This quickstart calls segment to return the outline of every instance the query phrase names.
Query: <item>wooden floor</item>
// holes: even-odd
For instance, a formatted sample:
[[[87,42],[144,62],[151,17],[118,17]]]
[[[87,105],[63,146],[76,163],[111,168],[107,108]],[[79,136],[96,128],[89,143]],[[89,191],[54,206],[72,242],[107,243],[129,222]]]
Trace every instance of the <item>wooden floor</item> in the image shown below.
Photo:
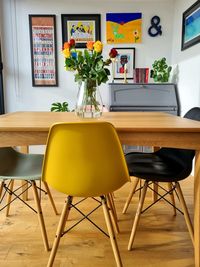
[[[183,216],[179,214],[175,217],[173,213],[172,207],[165,203],[161,202],[143,214],[140,223],[136,236],[134,250],[130,252],[127,249],[128,240],[139,196],[135,196],[127,214],[123,215],[122,210],[128,191],[130,184],[128,184],[115,193],[115,200],[121,233],[117,235],[118,242],[124,267],[193,267],[194,263],[192,243],[188,234]],[[0,214],[0,267],[41,267],[46,266],[50,252],[45,252],[42,241],[36,214],[17,201],[12,204],[10,216],[6,218],[4,210]],[[83,221],[79,226],[74,228],[62,238],[55,262],[54,267],[116,267],[109,239],[87,221]],[[54,214],[46,196],[42,197],[42,203],[50,245],[52,245],[59,217]],[[191,216],[193,215],[193,182],[192,177],[182,182],[182,186],[190,212]],[[65,196],[59,193],[52,191],[58,210],[61,211]],[[105,229],[102,210],[100,209],[91,216],[97,224],[101,225]],[[93,200],[89,199],[79,205],[82,211],[89,211],[96,204]],[[72,225],[80,216],[73,208],[67,226]],[[151,203],[151,196],[149,193],[146,204]],[[29,203],[33,203],[31,194]]]

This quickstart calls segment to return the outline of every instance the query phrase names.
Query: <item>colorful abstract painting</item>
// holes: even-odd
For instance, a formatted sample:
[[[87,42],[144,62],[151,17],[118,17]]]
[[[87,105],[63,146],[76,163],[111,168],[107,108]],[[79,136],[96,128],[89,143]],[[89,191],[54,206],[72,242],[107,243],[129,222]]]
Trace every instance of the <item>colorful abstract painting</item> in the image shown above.
[[[107,13],[106,16],[106,21],[107,39],[107,43],[109,44],[130,43],[141,43],[142,27],[142,13]]]

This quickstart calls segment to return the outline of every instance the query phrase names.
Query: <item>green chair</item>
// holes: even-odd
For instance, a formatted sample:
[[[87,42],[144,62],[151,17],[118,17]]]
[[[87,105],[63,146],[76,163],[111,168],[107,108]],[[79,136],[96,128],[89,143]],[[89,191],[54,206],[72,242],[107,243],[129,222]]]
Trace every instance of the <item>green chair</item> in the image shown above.
[[[36,185],[36,181],[41,181],[41,176],[43,160],[43,155],[35,154],[25,154],[21,153],[10,147],[0,148],[0,212],[5,208],[7,208],[6,216],[9,212],[10,205],[13,201],[17,199],[23,202],[27,206],[37,213],[42,234],[42,236],[45,248],[48,252],[49,247],[47,235],[43,216],[40,201],[40,197],[38,193],[38,188],[41,193],[42,189]],[[30,188],[31,186],[33,190],[33,194],[36,206],[36,210],[32,207],[26,202],[21,197],[24,192]],[[55,213],[58,214],[52,197],[47,183],[43,181],[44,186],[49,197]],[[14,188],[14,181],[18,180],[19,184],[17,188]],[[21,185],[21,181],[26,181],[27,186]],[[8,195],[7,201],[5,201],[5,196]]]

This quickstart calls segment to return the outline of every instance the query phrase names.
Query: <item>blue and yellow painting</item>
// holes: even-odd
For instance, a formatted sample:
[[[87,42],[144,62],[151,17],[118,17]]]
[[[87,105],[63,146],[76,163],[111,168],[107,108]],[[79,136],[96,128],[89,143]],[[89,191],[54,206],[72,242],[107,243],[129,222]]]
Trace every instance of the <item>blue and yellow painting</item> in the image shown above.
[[[184,41],[185,43],[188,42],[193,39],[199,36],[200,36],[200,6],[198,9],[187,17],[185,21],[185,30]]]
[[[107,13],[106,16],[106,21],[107,39],[107,43],[109,44],[130,43],[141,43],[142,27],[142,13]]]

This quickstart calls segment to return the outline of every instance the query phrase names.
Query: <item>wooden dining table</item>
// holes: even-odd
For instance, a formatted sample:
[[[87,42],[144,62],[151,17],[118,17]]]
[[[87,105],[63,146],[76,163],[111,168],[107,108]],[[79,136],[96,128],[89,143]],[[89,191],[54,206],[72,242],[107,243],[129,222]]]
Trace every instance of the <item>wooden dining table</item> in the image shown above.
[[[42,145],[46,144],[48,133],[52,124],[59,122],[97,121],[106,121],[112,123],[116,129],[122,144],[148,146],[165,147],[186,148],[195,150],[194,180],[194,241],[195,267],[200,267],[200,122],[195,121],[179,117],[165,113],[155,112],[105,112],[100,118],[86,119],[79,118],[72,112],[15,112],[2,115],[0,117],[0,147],[13,146],[19,146]]]

